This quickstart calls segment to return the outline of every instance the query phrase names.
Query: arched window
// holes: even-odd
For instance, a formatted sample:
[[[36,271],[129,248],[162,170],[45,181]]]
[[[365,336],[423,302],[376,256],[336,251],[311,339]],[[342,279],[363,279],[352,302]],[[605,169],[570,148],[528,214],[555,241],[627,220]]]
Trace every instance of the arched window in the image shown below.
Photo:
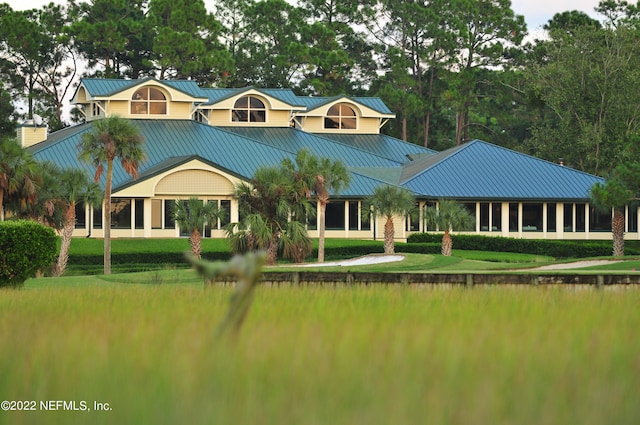
[[[253,96],[245,96],[238,99],[235,103],[232,112],[232,122],[266,122],[266,110],[264,102],[258,98]]]
[[[136,90],[133,95],[131,102],[131,115],[166,115],[167,111],[167,102],[166,97],[162,91],[153,87],[143,87],[143,88]]]
[[[356,129],[357,123],[357,117],[355,111],[348,104],[340,103],[332,106],[329,110],[325,119],[325,129]]]

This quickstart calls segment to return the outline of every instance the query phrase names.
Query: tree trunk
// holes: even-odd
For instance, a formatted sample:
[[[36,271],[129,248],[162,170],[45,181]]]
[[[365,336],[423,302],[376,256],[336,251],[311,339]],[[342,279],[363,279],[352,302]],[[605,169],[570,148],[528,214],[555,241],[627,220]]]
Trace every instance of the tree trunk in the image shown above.
[[[1,188],[0,191],[0,221],[4,221],[5,218],[4,213],[4,207],[3,200],[4,192]]]
[[[318,263],[323,263],[325,256],[325,229],[326,225],[325,221],[327,201],[325,200],[319,200],[319,217],[318,230],[319,234],[318,249]]]
[[[57,262],[53,271],[53,275],[57,277],[62,275],[66,269],[70,245],[75,224],[75,204],[68,205],[65,214],[65,220],[62,232],[61,244],[60,251]]]
[[[619,257],[624,256],[624,234],[625,222],[624,211],[618,208],[615,208],[613,214],[612,227],[613,249],[613,256]]]
[[[387,217],[384,228],[384,250],[385,254],[394,254],[395,249],[394,244],[394,225],[392,217]]]
[[[111,238],[110,234],[111,226],[111,196],[112,184],[113,162],[112,160],[107,160],[107,168],[105,190],[105,207],[103,212],[104,248],[104,274],[106,275],[111,274]]]
[[[269,265],[274,265],[276,264],[278,248],[278,239],[274,237],[273,239],[269,241],[267,249],[267,253],[266,264]]]
[[[458,111],[456,114],[456,145],[458,146],[462,143],[463,135],[463,131],[465,118],[464,113],[463,111]]]
[[[424,131],[424,147],[428,149],[429,142],[429,138],[430,122],[431,114],[432,113],[428,112],[425,114]]]
[[[192,232],[190,236],[190,242],[192,250],[192,253],[196,259],[201,259],[201,235],[199,231],[199,229],[195,228]]]
[[[452,252],[452,248],[453,242],[451,237],[449,231],[445,231],[442,240],[442,246],[441,251],[442,255],[447,256],[451,256]]]
[[[401,137],[403,141],[407,141],[407,126],[408,126],[406,117],[403,117],[402,122],[402,132]]]

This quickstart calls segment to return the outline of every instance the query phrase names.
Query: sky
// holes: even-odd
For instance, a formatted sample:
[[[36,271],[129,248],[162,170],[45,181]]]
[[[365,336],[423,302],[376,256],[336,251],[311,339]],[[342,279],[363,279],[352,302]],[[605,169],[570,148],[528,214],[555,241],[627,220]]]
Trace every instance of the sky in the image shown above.
[[[597,17],[594,9],[600,1],[598,0],[512,0],[512,8],[516,14],[524,15],[529,33],[532,33],[538,30],[552,18],[557,13],[567,11],[577,10],[582,11],[595,18]],[[9,4],[13,10],[22,10],[42,7],[43,5],[47,4],[52,0],[0,0],[0,3],[5,2]],[[54,0],[55,3],[65,3],[65,0]],[[210,3],[214,0],[205,0],[205,3]]]

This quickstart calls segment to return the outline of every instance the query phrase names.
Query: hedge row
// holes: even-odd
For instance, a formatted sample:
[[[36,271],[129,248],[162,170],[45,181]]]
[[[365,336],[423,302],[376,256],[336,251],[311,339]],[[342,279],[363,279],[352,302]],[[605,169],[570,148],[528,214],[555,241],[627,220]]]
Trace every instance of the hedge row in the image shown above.
[[[115,266],[122,265],[156,265],[160,264],[173,265],[187,264],[183,252],[148,252],[146,253],[112,253],[111,263]],[[372,242],[369,244],[362,244],[351,246],[337,246],[325,248],[325,256],[326,260],[349,258],[366,255],[378,252],[383,252],[382,244],[379,242]],[[74,254],[69,256],[69,266],[80,269],[99,270],[90,266],[99,266],[103,265],[103,256],[100,254]],[[210,261],[229,260],[233,254],[228,251],[209,251],[202,253],[202,258]],[[317,249],[314,250],[309,258],[317,258]]]
[[[39,270],[49,269],[57,257],[57,242],[58,238],[52,229],[32,221],[19,220],[0,222],[0,286],[21,287],[28,278],[35,276]]]
[[[589,241],[525,239],[476,235],[452,235],[453,249],[466,250],[474,250],[496,252],[509,252],[551,256],[557,258],[581,258],[612,255],[612,241]],[[440,243],[442,239],[442,234],[419,233],[411,235],[408,239],[409,244]],[[640,255],[640,246],[636,243],[626,243],[625,254],[630,255]]]
[[[155,252],[150,253],[112,253],[111,260],[112,265],[137,264],[177,264],[186,263],[186,261],[184,253],[172,252],[165,252],[161,253]],[[77,254],[69,256],[69,264],[72,266],[85,266],[102,265],[104,261],[103,255],[87,254]],[[227,260],[231,258],[230,252],[207,252],[202,254],[202,258],[210,261]]]

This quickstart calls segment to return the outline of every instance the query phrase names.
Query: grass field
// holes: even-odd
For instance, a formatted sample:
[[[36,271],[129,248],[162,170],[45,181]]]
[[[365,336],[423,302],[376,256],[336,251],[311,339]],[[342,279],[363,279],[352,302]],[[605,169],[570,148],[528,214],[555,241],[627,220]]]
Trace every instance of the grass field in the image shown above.
[[[112,283],[93,277],[83,282],[79,278],[33,280],[22,290],[0,290],[0,339],[0,397],[4,400],[36,400],[38,411],[0,411],[0,424],[200,424],[549,424],[636,424],[640,422],[640,291],[574,291],[550,288],[498,288],[446,289],[397,286],[259,288],[245,327],[236,341],[215,338],[214,330],[226,310],[230,287],[204,288],[195,275],[185,275],[179,283],[156,285]],[[41,401],[84,401],[89,411],[40,411]],[[109,404],[109,411],[93,411],[94,401]]]

